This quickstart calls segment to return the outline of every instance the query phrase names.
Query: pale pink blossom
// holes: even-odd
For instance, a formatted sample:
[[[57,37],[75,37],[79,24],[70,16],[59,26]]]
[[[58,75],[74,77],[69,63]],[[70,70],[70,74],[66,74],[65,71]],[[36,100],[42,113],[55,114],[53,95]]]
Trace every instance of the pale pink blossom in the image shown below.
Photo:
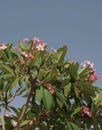
[[[40,40],[38,38],[34,37],[33,40],[33,44],[35,44],[39,43]]]
[[[28,43],[29,41],[29,39],[28,38],[24,38],[23,42]]]
[[[51,48],[51,49],[53,53],[57,52],[57,50],[53,48]]]
[[[37,49],[43,51],[44,50],[44,46],[43,46],[40,44],[36,46]]]
[[[46,45],[43,41],[38,38],[34,37],[33,39],[33,43],[34,45],[41,44],[44,48]]]
[[[23,51],[25,52],[22,52],[22,55],[27,58],[28,56],[27,52]]]
[[[81,64],[82,68],[88,67],[89,68],[93,68],[94,64],[91,62],[87,60],[86,62],[85,60],[85,62]]]
[[[7,117],[11,117],[11,114],[9,112],[5,112],[5,116]]]
[[[5,50],[7,47],[5,43],[1,43],[3,44],[0,44],[0,50]]]
[[[46,45],[46,43],[41,43],[41,44],[44,48]]]
[[[14,120],[12,120],[11,123],[14,128],[17,126],[17,122]]]
[[[16,115],[7,111],[5,113],[6,118],[7,117],[14,117]]]

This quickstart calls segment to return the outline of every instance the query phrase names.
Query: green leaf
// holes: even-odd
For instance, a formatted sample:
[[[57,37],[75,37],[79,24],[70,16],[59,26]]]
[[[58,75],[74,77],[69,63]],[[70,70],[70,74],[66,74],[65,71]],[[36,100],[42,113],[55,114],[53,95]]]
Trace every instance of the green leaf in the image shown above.
[[[99,104],[102,100],[102,92],[98,94],[97,94],[95,98],[94,99],[95,105],[99,105]]]
[[[9,79],[13,77],[13,75],[11,74],[0,74],[0,80],[5,79]]]
[[[75,123],[69,122],[68,123],[68,130],[81,130]]]
[[[11,86],[12,88],[16,86],[20,78],[16,78],[11,84]]]
[[[15,75],[13,71],[9,66],[2,64],[0,64],[0,68],[1,68],[5,71],[11,73],[14,77]]]
[[[32,40],[28,42],[28,46],[29,50],[31,50],[33,45],[33,41]]]
[[[69,66],[69,70],[71,78],[72,82],[73,81],[74,83],[77,78],[77,72],[79,67],[79,63],[74,63],[76,64],[72,64]]]
[[[7,48],[11,48],[13,44],[14,43],[10,42],[7,44]]]
[[[87,75],[90,71],[88,68],[84,68],[80,69],[80,71],[78,73],[79,76]]]
[[[67,52],[67,46],[63,46],[62,48],[59,48],[55,54],[57,57],[57,58],[56,62],[60,62],[63,61],[65,56]]]
[[[61,100],[57,97],[56,96],[56,101],[60,109],[61,108],[63,107],[63,104]]]
[[[72,116],[73,116],[78,113],[81,109],[82,108],[78,107],[74,109],[71,115]]]
[[[26,45],[24,44],[20,41],[18,43],[19,47],[22,51],[26,51],[27,49]]]
[[[58,92],[56,92],[56,94],[59,99],[59,101],[61,101],[63,105],[65,105],[67,107],[66,99],[63,94],[64,93]]]
[[[12,52],[12,57],[15,56],[18,58],[20,58],[20,54],[16,51],[15,50],[11,50]]]
[[[55,79],[56,70],[55,73],[52,71],[50,72],[49,72],[45,75],[45,79],[43,79],[47,82],[53,80],[51,79]]]
[[[20,127],[22,127],[26,125],[31,121],[29,120],[24,120],[23,122],[22,120]]]
[[[36,93],[35,98],[38,102],[42,102],[41,101],[43,97],[43,87],[41,85],[40,87],[36,89]]]
[[[41,80],[42,80],[43,77],[45,73],[45,70],[41,69],[40,68],[38,75],[38,79]]]
[[[71,83],[69,83],[65,86],[64,91],[64,95],[67,97],[71,89]]]
[[[96,96],[96,92],[98,92],[98,91],[97,87],[95,87],[91,84],[87,82],[77,82],[77,84],[75,84],[79,87],[77,88],[80,88],[80,93],[82,93],[86,96],[88,97],[91,96],[95,97]]]
[[[6,54],[8,59],[11,59],[12,58],[12,54],[10,49],[8,48],[5,49],[5,54]]]
[[[79,96],[80,91],[76,85],[74,85],[74,89],[76,97],[80,97]]]
[[[54,106],[54,99],[51,93],[46,89],[44,89],[43,92],[43,103],[46,109],[49,110]]]

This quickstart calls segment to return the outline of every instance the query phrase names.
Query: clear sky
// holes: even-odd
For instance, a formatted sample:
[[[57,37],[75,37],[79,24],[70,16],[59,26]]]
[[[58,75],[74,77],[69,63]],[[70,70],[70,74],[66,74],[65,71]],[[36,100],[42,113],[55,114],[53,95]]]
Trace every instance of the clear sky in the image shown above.
[[[67,58],[69,58],[72,60],[77,61],[81,63],[86,60],[90,60],[91,61],[95,64],[94,67],[96,68],[98,76],[100,77],[100,80],[96,82],[96,85],[102,87],[102,58],[101,60],[102,52],[102,1],[100,0],[1,0],[0,3],[0,43],[4,42],[8,42],[12,41],[17,45],[18,40],[23,40],[26,36],[30,39],[34,38],[32,37],[37,37],[47,43],[49,49],[53,47],[54,48],[56,49],[64,45],[68,45],[68,51]]]

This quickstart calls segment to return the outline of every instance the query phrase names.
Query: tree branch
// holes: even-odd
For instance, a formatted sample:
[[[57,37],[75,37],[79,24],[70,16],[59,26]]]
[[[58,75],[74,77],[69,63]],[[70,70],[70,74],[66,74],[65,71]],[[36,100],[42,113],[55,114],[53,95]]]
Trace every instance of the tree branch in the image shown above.
[[[29,102],[32,95],[32,88],[34,87],[31,86],[28,92],[27,101],[26,99],[26,104],[24,104],[23,110],[18,120],[18,122],[15,130],[19,130],[20,125],[24,115],[25,115]]]

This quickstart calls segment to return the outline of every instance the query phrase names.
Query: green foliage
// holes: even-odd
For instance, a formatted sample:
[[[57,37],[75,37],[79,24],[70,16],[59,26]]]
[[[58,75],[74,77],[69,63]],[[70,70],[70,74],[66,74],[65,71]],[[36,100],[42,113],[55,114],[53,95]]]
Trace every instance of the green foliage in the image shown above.
[[[102,130],[102,89],[93,85],[97,78],[93,69],[94,68],[88,67],[83,67],[81,68],[79,63],[75,62],[71,62],[70,60],[64,60],[67,52],[67,48],[68,47],[64,46],[58,49],[54,52],[50,52],[45,50],[46,44],[39,40],[40,39],[35,39],[30,41],[26,44],[21,41],[18,42],[19,49],[13,49],[13,44],[9,43],[6,45],[0,45],[0,106],[3,111],[0,120],[1,124],[0,125],[0,129],[7,130],[34,130],[37,126],[41,130],[60,130],[58,129],[65,130]],[[25,102],[22,102],[22,106],[18,109],[15,102],[15,106],[11,106],[12,101],[15,101],[18,95],[21,98],[25,98]],[[9,115],[6,114],[8,111]]]

